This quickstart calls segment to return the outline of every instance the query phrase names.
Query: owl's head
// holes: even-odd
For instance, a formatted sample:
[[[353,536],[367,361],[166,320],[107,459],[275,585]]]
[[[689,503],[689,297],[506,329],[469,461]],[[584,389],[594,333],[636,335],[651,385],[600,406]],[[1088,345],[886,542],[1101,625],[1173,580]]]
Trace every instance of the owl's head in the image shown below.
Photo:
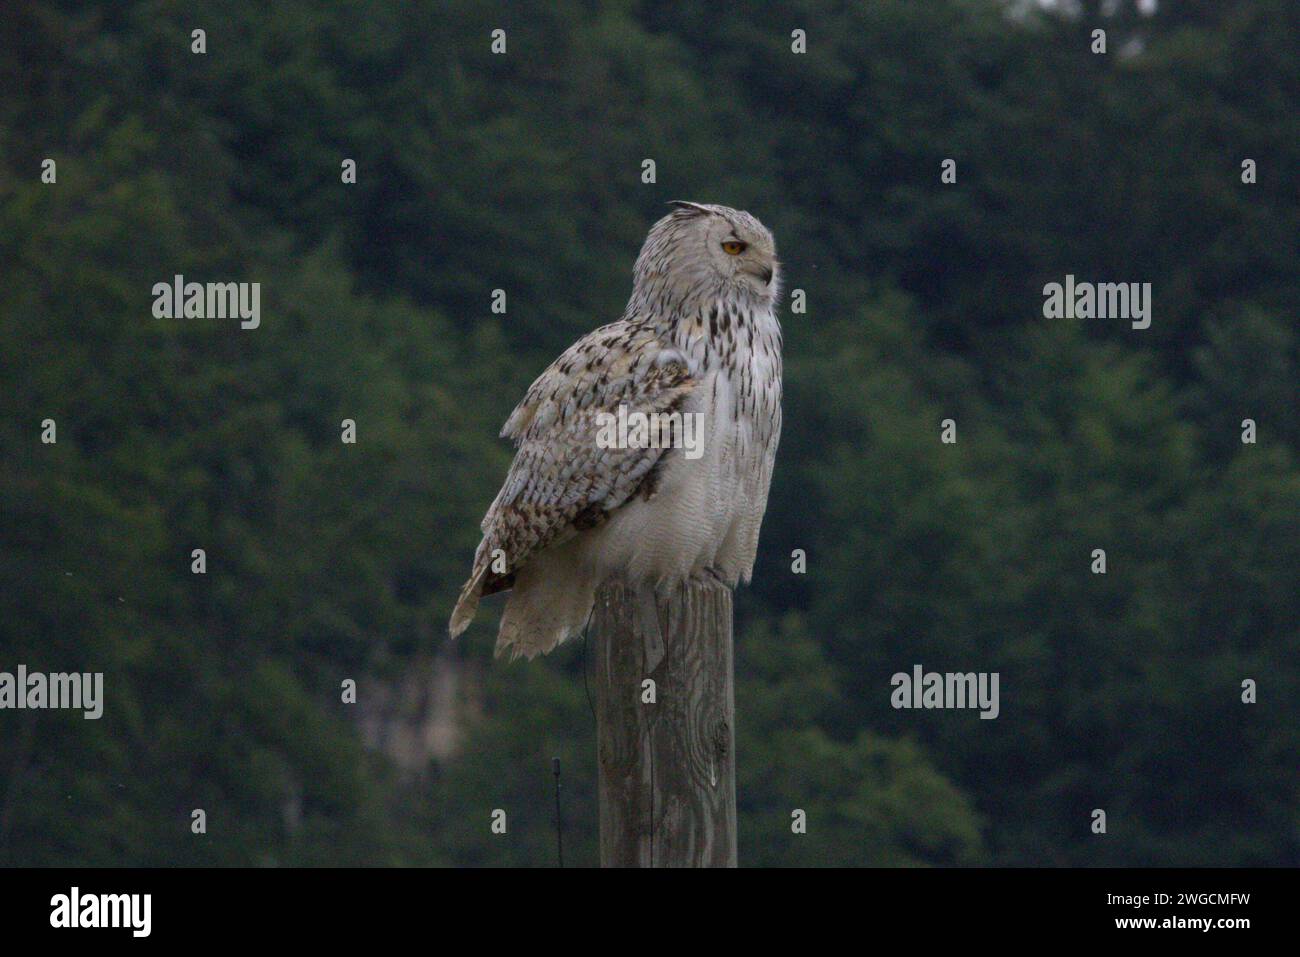
[[[657,287],[674,299],[680,300],[692,296],[740,297],[771,305],[779,291],[779,265],[771,232],[750,213],[724,206],[675,201],[671,212],[652,227],[636,263],[635,288]]]

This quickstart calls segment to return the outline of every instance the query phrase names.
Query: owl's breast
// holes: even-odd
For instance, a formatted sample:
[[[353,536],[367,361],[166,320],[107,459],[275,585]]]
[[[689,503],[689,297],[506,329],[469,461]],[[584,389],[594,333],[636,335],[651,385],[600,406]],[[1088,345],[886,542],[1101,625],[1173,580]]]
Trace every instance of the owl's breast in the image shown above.
[[[637,577],[659,580],[683,577],[713,566],[733,580],[752,565],[754,540],[765,508],[774,448],[780,429],[781,367],[779,330],[772,317],[770,328],[755,329],[753,336],[741,325],[730,341],[688,341],[677,344],[690,358],[698,383],[682,407],[684,443],[665,453],[653,498],[632,500],[616,511],[599,535],[598,558],[605,571],[629,570]]]

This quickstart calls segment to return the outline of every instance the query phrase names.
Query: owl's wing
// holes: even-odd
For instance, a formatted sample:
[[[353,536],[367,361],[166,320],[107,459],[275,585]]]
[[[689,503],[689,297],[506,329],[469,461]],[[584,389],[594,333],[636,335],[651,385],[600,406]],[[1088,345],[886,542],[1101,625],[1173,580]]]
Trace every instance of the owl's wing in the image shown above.
[[[597,440],[600,413],[618,414],[619,408],[646,414],[675,412],[695,385],[686,359],[676,350],[663,344],[654,334],[625,320],[595,330],[571,346],[534,382],[503,427],[502,436],[515,439],[518,449],[504,484],[482,522],[483,539],[476,553],[474,567],[449,623],[453,637],[463,631],[473,616],[480,596],[511,587],[515,571],[541,550],[558,544],[605,521],[609,513],[642,491],[653,491],[646,483],[666,448],[602,448]],[[504,574],[500,569],[498,548],[504,556]]]

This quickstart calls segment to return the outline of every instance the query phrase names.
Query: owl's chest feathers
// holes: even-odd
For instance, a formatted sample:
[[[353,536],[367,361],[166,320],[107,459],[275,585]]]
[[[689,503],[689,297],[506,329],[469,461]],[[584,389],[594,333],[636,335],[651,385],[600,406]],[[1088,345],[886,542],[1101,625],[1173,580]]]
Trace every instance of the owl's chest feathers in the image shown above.
[[[634,496],[609,513],[607,522],[573,540],[580,557],[591,564],[593,579],[616,572],[656,581],[684,577],[709,566],[733,584],[752,569],[759,525],[765,508],[772,460],[780,429],[781,373],[781,330],[770,307],[745,309],[746,303],[711,298],[703,307],[659,312],[634,323],[638,334],[652,333],[663,347],[651,360],[657,364],[685,362],[695,385],[681,404],[683,442],[664,451]]]
[[[592,540],[591,548],[600,569],[626,569],[633,575],[658,580],[684,576],[705,567],[714,567],[732,584],[752,567],[758,527],[765,506],[770,463],[780,429],[781,345],[779,325],[770,310],[742,314],[721,304],[679,324],[662,341],[687,361],[696,384],[680,411],[698,416],[697,447],[670,448],[657,465],[647,491],[614,512],[608,525]]]
[[[723,443],[724,458],[735,459],[738,467],[770,441],[777,425],[782,387],[781,330],[771,308],[748,309],[728,303],[715,303],[703,309],[694,318],[678,325],[672,338],[673,345],[685,356],[698,383],[691,406],[710,418],[708,431],[714,441]]]

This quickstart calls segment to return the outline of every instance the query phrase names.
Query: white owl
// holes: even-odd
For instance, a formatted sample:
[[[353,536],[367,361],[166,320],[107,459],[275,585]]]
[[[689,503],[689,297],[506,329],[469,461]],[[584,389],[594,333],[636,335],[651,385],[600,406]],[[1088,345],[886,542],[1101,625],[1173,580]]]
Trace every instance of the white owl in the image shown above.
[[[504,484],[482,522],[483,538],[449,624],[453,638],[467,628],[483,595],[512,589],[501,619],[495,653],[532,658],[585,627],[599,584],[614,575],[661,584],[709,574],[731,585],[751,577],[781,426],[782,334],[774,309],[780,291],[772,233],[749,213],[722,206],[677,202],[672,212],[652,226],[634,267],[634,288],[622,319],[583,336],[536,379],[501,431],[519,446]],[[702,427],[694,450],[643,439],[615,448],[599,434],[622,413],[681,413]]]

